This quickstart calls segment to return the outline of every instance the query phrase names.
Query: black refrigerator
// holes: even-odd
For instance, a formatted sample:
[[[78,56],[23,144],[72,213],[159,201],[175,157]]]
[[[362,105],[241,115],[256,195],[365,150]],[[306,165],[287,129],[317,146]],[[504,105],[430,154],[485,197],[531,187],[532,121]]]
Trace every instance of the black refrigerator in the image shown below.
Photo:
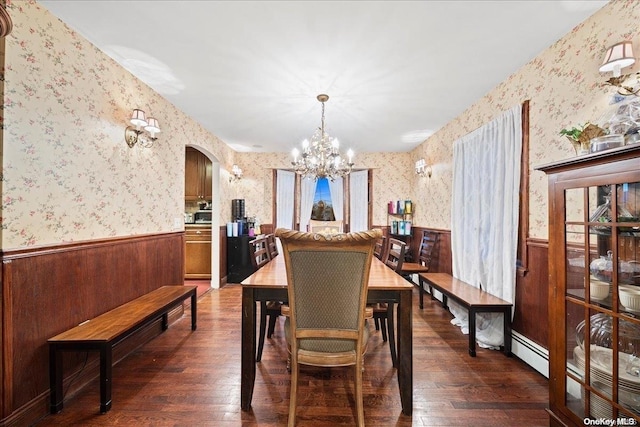
[[[255,270],[251,261],[249,246],[249,242],[256,237],[246,235],[242,235],[237,237],[227,237],[227,283],[239,283],[254,272]]]

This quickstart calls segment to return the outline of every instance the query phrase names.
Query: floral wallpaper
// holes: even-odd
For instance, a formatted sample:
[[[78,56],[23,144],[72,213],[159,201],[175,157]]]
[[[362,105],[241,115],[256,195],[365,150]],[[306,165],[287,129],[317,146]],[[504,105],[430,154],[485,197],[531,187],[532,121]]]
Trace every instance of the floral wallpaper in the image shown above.
[[[34,1],[11,2],[9,9],[14,25],[13,31],[6,39],[4,122],[2,161],[2,249],[111,237],[181,230],[184,210],[184,151],[187,144],[196,146],[221,164],[220,192],[221,212],[229,212],[231,190],[227,177],[235,153],[225,144],[125,70]],[[124,141],[124,131],[133,108],[140,108],[158,118],[162,132],[152,148],[128,147]]]
[[[247,215],[256,215],[261,223],[272,223],[273,192],[272,169],[289,167],[288,153],[238,153],[152,90],[34,1],[11,2],[9,8],[14,24],[13,32],[6,38],[4,128],[2,154],[2,249],[7,249],[110,237],[181,230],[184,205],[184,146],[193,145],[219,164],[220,223],[230,220],[231,198],[245,198]],[[607,79],[597,71],[606,47],[620,40],[640,41],[640,1],[614,0],[520,69],[410,153],[363,153],[356,155],[356,169],[373,168],[374,225],[385,225],[387,201],[408,198],[415,202],[414,225],[450,229],[452,143],[514,105],[530,99],[530,237],[547,238],[547,182],[545,174],[533,170],[535,166],[575,155],[571,144],[557,133],[560,129],[589,121],[597,121],[609,108],[611,89],[600,85]],[[127,147],[122,135],[132,109],[141,108],[157,118],[163,131],[153,148]],[[417,178],[412,167],[420,157],[432,165],[432,178]],[[229,171],[235,162],[245,171],[242,181],[229,182]]]
[[[413,177],[415,191],[413,197],[417,203],[415,220],[418,225],[450,229],[450,210],[441,208],[451,204],[453,142],[496,117],[503,111],[530,99],[530,191],[529,195],[530,211],[529,224],[531,237],[548,239],[547,177],[544,173],[533,170],[536,166],[567,158],[575,155],[574,149],[565,137],[558,134],[560,130],[590,121],[597,123],[601,117],[613,108],[609,103],[614,90],[601,84],[611,76],[600,74],[598,70],[605,52],[610,45],[623,40],[633,40],[636,52],[640,50],[640,1],[613,0],[531,61],[471,106],[461,115],[438,131],[411,153],[411,165],[421,157],[434,166],[431,179]],[[640,68],[637,62],[633,67],[625,69],[624,73],[637,72]]]

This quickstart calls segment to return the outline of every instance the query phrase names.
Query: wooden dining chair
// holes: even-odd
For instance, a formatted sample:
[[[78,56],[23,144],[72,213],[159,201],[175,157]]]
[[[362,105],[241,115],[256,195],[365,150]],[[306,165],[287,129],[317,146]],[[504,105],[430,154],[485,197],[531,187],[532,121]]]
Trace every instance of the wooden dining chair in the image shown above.
[[[395,338],[395,330],[394,313],[395,303],[391,301],[373,304],[373,315],[376,328],[380,330],[382,334],[383,341],[388,341],[393,366],[397,368],[397,356]],[[386,250],[386,256],[384,260],[386,265],[397,273],[401,271],[404,260],[406,248],[406,243],[397,239],[389,238],[388,246]]]
[[[275,235],[272,233],[266,235],[267,241],[267,245],[269,253],[270,258],[272,259],[279,254],[278,246],[276,240]]]
[[[354,366],[356,415],[357,426],[364,426],[363,391],[362,377],[364,356],[368,339],[368,329],[365,318],[372,318],[372,311],[366,307],[370,269],[375,242],[381,235],[381,230],[374,230],[334,235],[322,235],[282,229],[276,229],[276,236],[280,238],[287,272],[288,292],[288,306],[283,306],[282,311],[285,316],[286,336],[290,354],[291,386],[288,425],[295,426],[298,382],[300,365],[307,365],[327,367]]]
[[[277,319],[280,315],[281,302],[271,302],[266,304],[266,312],[268,319],[268,325],[266,337],[271,338],[274,332]],[[274,233],[266,234],[267,244],[270,259],[272,260],[279,255],[279,251],[277,242]]]
[[[401,267],[399,273],[409,281],[415,284],[419,287],[419,308],[423,310],[423,301],[425,290],[425,285],[424,281],[419,275],[419,273],[425,273],[429,272],[434,253],[434,249],[437,245],[439,234],[432,231],[425,230],[423,233],[417,262],[404,262]],[[418,274],[418,283],[416,284],[412,278],[414,274]],[[432,290],[430,286],[430,294]]]
[[[257,362],[261,361],[266,335],[269,339],[274,332],[277,319],[280,314],[280,302],[274,301],[260,301],[260,322],[259,339],[256,360]],[[249,243],[250,255],[253,266],[257,270],[259,269],[271,260],[269,248],[268,237],[264,236],[251,240]],[[268,324],[268,333],[267,331]]]
[[[257,271],[259,269],[271,260],[267,240],[266,236],[262,236],[249,241],[249,245],[251,260],[252,264]]]
[[[406,244],[404,241],[389,237],[384,262],[388,267],[397,272],[401,271],[405,256],[406,252]]]

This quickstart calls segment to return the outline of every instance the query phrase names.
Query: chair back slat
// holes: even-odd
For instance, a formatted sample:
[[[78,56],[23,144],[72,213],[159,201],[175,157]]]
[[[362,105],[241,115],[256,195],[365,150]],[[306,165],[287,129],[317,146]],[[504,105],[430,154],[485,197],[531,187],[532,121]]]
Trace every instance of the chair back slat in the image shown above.
[[[259,269],[271,260],[266,236],[263,237],[259,237],[250,241],[249,243],[249,247],[252,265],[253,265],[255,269]]]
[[[375,245],[374,252],[374,256],[379,259],[382,260],[384,259],[386,244],[385,246],[386,240],[386,239],[384,235],[379,239],[377,240]]]
[[[276,257],[279,253],[278,247],[275,236],[273,233],[266,235],[267,241],[267,246],[269,251],[269,255],[270,259],[272,259]]]
[[[434,254],[434,249],[438,241],[439,234],[431,231],[424,231],[423,234],[419,252],[419,263],[428,268],[429,268]]]
[[[385,260],[385,264],[390,268],[399,273],[402,269],[402,265],[404,261],[406,248],[406,243],[400,240],[393,238],[389,238],[389,240]]]

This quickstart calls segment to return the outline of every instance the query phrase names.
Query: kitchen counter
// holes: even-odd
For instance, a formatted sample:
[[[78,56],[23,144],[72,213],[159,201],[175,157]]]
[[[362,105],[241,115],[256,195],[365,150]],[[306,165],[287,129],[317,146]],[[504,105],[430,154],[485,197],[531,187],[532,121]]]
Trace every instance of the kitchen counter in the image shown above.
[[[212,224],[210,223],[185,223],[185,229],[208,229],[212,228]]]

